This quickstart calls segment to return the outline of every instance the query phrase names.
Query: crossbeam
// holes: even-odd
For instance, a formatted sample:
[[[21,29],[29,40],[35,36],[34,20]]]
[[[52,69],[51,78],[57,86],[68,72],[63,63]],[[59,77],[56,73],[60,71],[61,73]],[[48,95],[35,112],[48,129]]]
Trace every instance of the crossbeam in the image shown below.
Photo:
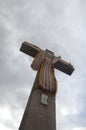
[[[26,54],[29,55],[34,58],[42,49],[41,49],[38,47],[34,45],[27,42],[23,42],[21,46],[20,51],[21,51]],[[59,61],[55,62],[54,67],[59,70],[69,75],[71,75],[73,72],[74,71],[74,67],[69,63],[63,60],[59,57],[58,58],[57,56],[58,60]]]

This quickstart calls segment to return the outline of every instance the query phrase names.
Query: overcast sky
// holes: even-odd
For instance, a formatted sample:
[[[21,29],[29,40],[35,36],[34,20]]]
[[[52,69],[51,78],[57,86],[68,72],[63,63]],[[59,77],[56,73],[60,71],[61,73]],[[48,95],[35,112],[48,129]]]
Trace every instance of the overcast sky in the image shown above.
[[[32,62],[32,58],[19,51],[22,42],[25,41],[33,43],[43,49],[47,48],[55,52],[56,57],[57,56],[61,55],[62,59],[72,63],[75,69],[75,70],[71,77],[57,70],[55,70],[56,77],[58,82],[58,91],[56,97],[56,122],[57,130],[86,130],[86,67],[86,9],[86,0],[0,0],[0,130],[18,130],[22,117],[29,95],[36,75],[36,72],[32,70],[30,66]]]

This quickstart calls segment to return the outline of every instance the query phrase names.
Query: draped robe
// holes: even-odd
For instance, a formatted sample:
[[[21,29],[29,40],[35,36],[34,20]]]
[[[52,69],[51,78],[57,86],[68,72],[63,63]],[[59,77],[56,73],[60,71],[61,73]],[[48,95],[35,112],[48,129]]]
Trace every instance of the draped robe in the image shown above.
[[[39,71],[38,80],[38,84],[37,82],[38,88],[40,88],[49,92],[54,93],[56,92],[57,88],[57,82],[55,77],[54,68],[54,63],[53,65],[54,59],[55,61],[54,54],[53,53],[47,50],[43,51],[41,51],[36,55],[34,60],[33,61],[31,66],[34,70],[38,70]]]

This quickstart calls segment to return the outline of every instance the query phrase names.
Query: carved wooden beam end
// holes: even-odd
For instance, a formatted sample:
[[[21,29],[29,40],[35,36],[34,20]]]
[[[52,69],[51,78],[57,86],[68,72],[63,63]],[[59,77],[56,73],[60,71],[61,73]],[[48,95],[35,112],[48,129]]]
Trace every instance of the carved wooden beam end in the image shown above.
[[[38,54],[40,50],[41,52],[41,49],[34,45],[27,42],[23,42],[21,46],[20,51],[21,51],[26,54],[29,55],[34,58],[37,54],[37,52]]]

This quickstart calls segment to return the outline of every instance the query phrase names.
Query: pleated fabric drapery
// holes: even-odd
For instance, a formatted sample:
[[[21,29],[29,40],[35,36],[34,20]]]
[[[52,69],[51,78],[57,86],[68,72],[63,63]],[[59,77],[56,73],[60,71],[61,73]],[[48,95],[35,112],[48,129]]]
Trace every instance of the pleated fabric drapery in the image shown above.
[[[53,57],[49,57],[46,55],[46,51],[40,51],[36,56],[32,63],[31,67],[35,70],[39,70],[38,81],[38,87],[43,89],[44,90],[48,91],[52,93],[55,93],[57,89],[57,82],[55,77],[54,68],[53,62],[54,58],[55,57],[51,58]]]

